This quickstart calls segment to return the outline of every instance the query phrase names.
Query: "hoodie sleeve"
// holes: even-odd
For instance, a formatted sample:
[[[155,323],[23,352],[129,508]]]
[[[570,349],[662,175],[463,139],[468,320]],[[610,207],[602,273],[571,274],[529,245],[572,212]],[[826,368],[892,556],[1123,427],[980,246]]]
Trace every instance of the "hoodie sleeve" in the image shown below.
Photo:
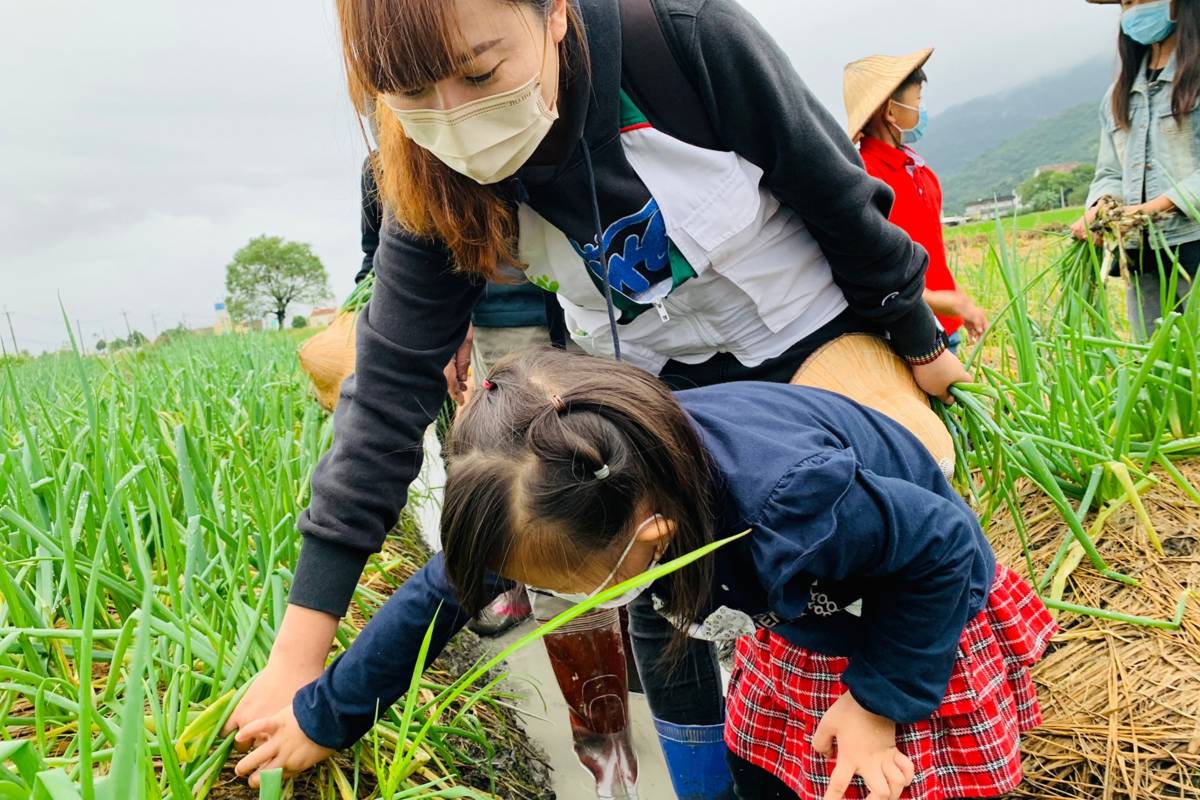
[[[938,324],[923,298],[927,253],[887,219],[894,196],[886,185],[868,176],[848,135],[803,83],[785,54],[759,23],[733,0],[656,0],[656,10],[670,19],[678,62],[693,70],[692,77],[723,145],[765,170],[764,184],[799,214],[820,245],[852,310],[888,330],[894,348],[902,357],[919,358],[936,349],[939,338]]]
[[[483,288],[452,269],[449,254],[441,248],[410,236],[388,220],[376,255],[374,292],[356,327],[356,372],[343,383],[334,418],[334,441],[313,474],[311,503],[298,520],[304,538],[289,602],[340,617],[344,614],[368,557],[380,548],[388,531],[394,526],[407,499],[408,488],[422,466],[422,437],[448,395],[443,369],[465,337],[471,312]]]

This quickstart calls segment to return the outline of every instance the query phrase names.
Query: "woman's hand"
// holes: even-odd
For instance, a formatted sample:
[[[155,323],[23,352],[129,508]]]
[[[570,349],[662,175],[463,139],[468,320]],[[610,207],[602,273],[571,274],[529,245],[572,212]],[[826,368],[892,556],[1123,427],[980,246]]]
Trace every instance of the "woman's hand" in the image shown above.
[[[320,676],[323,671],[323,664],[307,665],[271,659],[265,669],[257,675],[221,731],[223,736],[235,730],[244,729],[257,721],[275,714],[282,709],[289,708],[294,696],[298,690]],[[241,743],[240,735],[234,743]]]
[[[1071,226],[1071,233],[1074,238],[1083,241],[1088,241],[1094,243],[1098,243],[1101,237],[1091,232],[1090,228],[1104,203],[1097,202],[1085,212],[1084,216],[1082,217]]]
[[[274,715],[285,707],[289,708],[296,691],[321,675],[338,622],[335,618],[325,613],[289,604],[266,666],[254,680],[222,729],[222,736],[260,719]]]
[[[457,405],[463,406],[466,400],[465,393],[468,387],[474,335],[474,327],[470,324],[466,337],[454,356],[444,369],[444,375],[450,395]]]
[[[243,727],[234,739],[240,747],[252,746],[252,750],[237,763],[235,770],[238,776],[247,778],[251,788],[258,788],[260,783],[259,772],[281,767],[287,777],[308,769],[333,754],[333,750],[316,744],[309,739],[300,727],[290,704],[272,716],[257,720]]]
[[[928,394],[938,398],[947,405],[952,405],[954,401],[948,390],[953,383],[970,382],[971,378],[955,355],[948,350],[928,364],[916,365],[912,367],[913,376],[921,389]]]
[[[1138,205],[1128,206],[1122,209],[1122,213],[1131,216],[1142,214],[1153,216],[1154,215],[1167,213],[1176,210],[1176,205],[1167,195],[1162,195],[1152,200]]]
[[[863,709],[847,690],[826,712],[813,735],[812,746],[815,751],[826,757],[835,759],[835,765],[824,800],[842,800],[855,775],[860,775],[869,791],[868,800],[899,800],[904,789],[912,783],[915,773],[913,762],[896,748],[895,723]]]

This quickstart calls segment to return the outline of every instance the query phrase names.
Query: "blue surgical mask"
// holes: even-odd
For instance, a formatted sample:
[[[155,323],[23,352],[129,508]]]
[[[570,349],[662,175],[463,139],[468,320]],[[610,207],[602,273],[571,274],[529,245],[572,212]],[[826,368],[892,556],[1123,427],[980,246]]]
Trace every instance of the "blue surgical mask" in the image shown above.
[[[924,135],[927,129],[929,120],[927,111],[923,103],[917,108],[892,100],[894,104],[903,108],[918,112],[918,123],[914,128],[908,129],[901,128],[899,125],[895,126],[901,133],[901,144],[910,145],[917,143]]]
[[[1177,23],[1171,18],[1171,0],[1155,0],[1155,2],[1139,4],[1124,11],[1121,20],[1122,31],[1137,43],[1148,46],[1162,42],[1174,32]]]

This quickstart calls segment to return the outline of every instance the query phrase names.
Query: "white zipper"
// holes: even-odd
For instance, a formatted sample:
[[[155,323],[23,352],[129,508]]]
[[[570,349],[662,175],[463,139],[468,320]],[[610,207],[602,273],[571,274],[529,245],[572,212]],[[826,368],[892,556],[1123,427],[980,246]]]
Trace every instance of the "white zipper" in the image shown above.
[[[670,316],[667,310],[663,299],[654,300],[652,304],[658,313],[661,322],[665,323],[670,320]]]

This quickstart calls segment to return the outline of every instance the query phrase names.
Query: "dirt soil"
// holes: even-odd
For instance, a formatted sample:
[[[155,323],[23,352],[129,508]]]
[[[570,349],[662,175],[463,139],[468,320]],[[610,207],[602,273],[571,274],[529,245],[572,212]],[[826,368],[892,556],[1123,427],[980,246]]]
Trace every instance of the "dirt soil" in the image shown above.
[[[1200,798],[1200,598],[1189,599],[1179,630],[1156,629],[1069,613],[1058,615],[1062,630],[1034,672],[1045,725],[1023,737],[1025,780],[1013,797],[1114,800],[1137,799]],[[1066,583],[1065,602],[1158,619],[1171,619],[1182,596],[1200,585],[1200,507],[1165,475],[1158,474],[1159,483],[1142,496],[1148,516],[1164,547],[1161,555],[1152,549],[1144,526],[1127,503],[1110,516],[1096,545],[1112,568],[1138,579],[1140,585],[1128,586],[1101,577],[1085,558]],[[1041,576],[1067,531],[1042,494],[1023,487],[1022,505],[1029,528],[1035,574]],[[1029,574],[1011,519],[1000,514],[988,530],[1001,559],[1022,574]],[[1200,485],[1200,463],[1179,465],[1193,485]]]

